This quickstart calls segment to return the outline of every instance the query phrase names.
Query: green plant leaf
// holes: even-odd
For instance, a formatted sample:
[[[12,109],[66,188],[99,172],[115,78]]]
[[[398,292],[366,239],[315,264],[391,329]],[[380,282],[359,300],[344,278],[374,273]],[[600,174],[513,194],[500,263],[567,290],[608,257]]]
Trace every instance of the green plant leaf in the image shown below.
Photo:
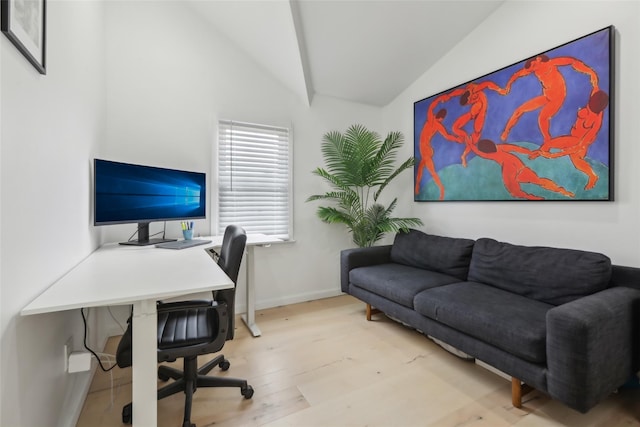
[[[378,134],[359,124],[354,124],[348,128],[344,134],[337,131],[330,131],[323,136],[321,150],[325,164],[325,168],[319,167],[312,172],[329,183],[333,190],[325,193],[310,196],[306,201],[324,200],[335,202],[335,206],[318,208],[317,215],[324,222],[345,224],[351,233],[354,243],[359,246],[371,246],[389,232],[396,232],[423,224],[418,218],[392,218],[391,214],[397,203],[396,198],[386,208],[376,202],[382,191],[397,175],[414,165],[415,161],[412,156],[397,167],[395,162],[397,151],[401,148],[404,138],[400,132],[390,132],[383,142]]]

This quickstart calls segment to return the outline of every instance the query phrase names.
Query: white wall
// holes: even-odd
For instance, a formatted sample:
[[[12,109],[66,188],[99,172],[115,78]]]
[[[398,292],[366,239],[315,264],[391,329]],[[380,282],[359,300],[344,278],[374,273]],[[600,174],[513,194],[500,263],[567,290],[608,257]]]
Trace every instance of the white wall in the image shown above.
[[[317,96],[309,108],[254,63],[183,4],[169,1],[130,1],[88,2],[49,0],[48,76],[40,77],[3,36],[0,42],[2,64],[0,118],[0,208],[0,310],[2,341],[0,426],[51,425],[69,409],[62,396],[52,391],[70,387],[70,377],[62,373],[61,346],[71,333],[79,346],[81,324],[77,312],[20,318],[19,310],[101,242],[121,240],[133,232],[133,226],[92,227],[90,207],[90,159],[98,157],[210,172],[216,117],[294,126],[294,212],[295,242],[256,250],[257,303],[260,308],[336,294],[339,288],[339,250],[353,245],[343,227],[323,224],[315,217],[316,203],[304,203],[308,196],[327,189],[311,171],[322,164],[320,144],[323,133],[361,123],[378,131],[400,130],[407,136],[405,155],[411,155],[413,102],[613,23],[617,27],[616,170],[616,201],[611,203],[412,203],[412,175],[406,172],[386,194],[400,196],[396,214],[421,216],[427,231],[445,235],[471,237],[488,236],[517,243],[568,246],[602,251],[621,264],[640,265],[638,258],[640,195],[633,189],[640,173],[632,160],[638,157],[638,66],[639,15],[638,2],[508,2],[384,110]],[[210,232],[208,221],[199,221],[196,228],[205,235]],[[169,224],[169,235],[179,236],[177,224]],[[543,31],[535,25],[544,21]]]
[[[107,7],[108,137],[100,155],[110,159],[215,173],[211,160],[215,139],[215,119],[220,118],[279,125],[293,125],[294,153],[294,216],[295,242],[256,250],[257,306],[261,308],[339,294],[339,249],[353,245],[343,228],[323,224],[315,215],[317,203],[304,203],[308,196],[326,190],[320,180],[310,172],[322,164],[320,145],[322,135],[329,130],[343,130],[356,121],[375,129],[381,125],[381,109],[317,96],[309,108],[300,102],[297,96],[284,87],[239,50],[233,42],[220,35],[184,4],[177,2],[108,2]],[[136,229],[134,225],[103,227],[103,239],[110,242],[125,239]],[[196,222],[196,233],[210,234],[209,220]],[[167,223],[169,235],[176,238],[180,235],[178,223]],[[238,307],[243,308],[243,288],[239,286]],[[162,224],[152,224],[152,232],[161,229]]]
[[[41,76],[4,36],[0,36],[1,62],[1,134],[0,171],[1,241],[0,250],[1,374],[1,426],[35,426],[58,425],[64,414],[82,395],[77,393],[75,401],[65,401],[65,392],[78,378],[64,373],[63,346],[68,337],[74,335],[76,350],[81,346],[81,323],[77,312],[21,317],[19,311],[58,278],[89,254],[98,244],[90,223],[90,159],[103,139],[105,113],[103,15],[101,3],[53,0],[47,3],[47,76]]]
[[[593,250],[607,254],[617,264],[640,266],[640,228],[637,223],[640,213],[640,194],[637,185],[640,180],[640,170],[637,166],[640,150],[638,139],[640,132],[640,104],[636,101],[640,95],[638,77],[640,69],[640,1],[594,1],[586,2],[564,1],[545,2],[537,1],[508,1],[385,109],[386,125],[400,129],[407,135],[412,135],[414,102],[610,25],[616,27],[615,118],[615,202],[472,202],[412,203],[412,213],[425,221],[425,230],[437,234],[472,238],[489,237],[518,244],[557,246]],[[412,176],[403,176],[403,188],[412,189]],[[407,154],[412,150],[412,144],[406,144]],[[404,200],[411,200],[412,194],[408,191]]]

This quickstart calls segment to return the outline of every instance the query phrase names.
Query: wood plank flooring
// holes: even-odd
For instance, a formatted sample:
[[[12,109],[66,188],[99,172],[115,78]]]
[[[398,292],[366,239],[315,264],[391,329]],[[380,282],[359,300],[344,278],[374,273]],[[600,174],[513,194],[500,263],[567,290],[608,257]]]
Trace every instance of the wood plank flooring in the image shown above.
[[[456,358],[419,333],[377,314],[370,323],[365,320],[365,304],[349,296],[332,298],[265,310],[257,312],[257,322],[263,333],[261,337],[253,338],[239,319],[236,325],[236,339],[226,343],[223,353],[231,362],[230,370],[222,374],[216,368],[211,373],[246,378],[256,391],[252,400],[245,400],[237,389],[198,389],[194,397],[192,420],[198,427],[217,426],[474,426],[581,426],[640,426],[640,389],[627,389],[614,394],[586,414],[581,414],[536,391],[525,396],[521,410],[511,406],[511,382],[473,363]],[[77,426],[84,427],[121,426],[121,407],[131,399],[130,369],[114,368],[112,375],[97,371]],[[184,394],[177,394],[158,402],[158,426],[180,426],[182,421]],[[114,353],[119,337],[112,337],[105,350]]]

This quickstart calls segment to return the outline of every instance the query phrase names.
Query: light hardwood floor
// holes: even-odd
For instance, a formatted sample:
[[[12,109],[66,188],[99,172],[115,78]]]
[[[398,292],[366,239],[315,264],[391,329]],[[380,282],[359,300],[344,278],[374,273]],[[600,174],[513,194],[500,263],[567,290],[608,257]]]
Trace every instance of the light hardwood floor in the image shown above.
[[[365,321],[365,304],[349,296],[332,298],[260,311],[256,316],[263,335],[253,339],[240,320],[236,324],[236,338],[225,345],[223,352],[231,362],[231,368],[224,375],[246,378],[256,391],[252,400],[245,400],[237,389],[198,389],[194,397],[192,421],[199,427],[214,426],[509,426],[640,426],[640,389],[628,389],[614,394],[586,414],[580,414],[536,391],[525,396],[522,409],[511,407],[511,385],[509,381],[473,363],[456,358],[419,333],[390,320],[380,313],[370,322]],[[110,375],[97,371],[77,426],[82,427],[121,426],[121,407],[131,398],[130,369],[114,368],[112,389]],[[158,402],[158,425],[174,427],[181,425],[184,395],[178,394]],[[108,343],[107,350],[113,352],[120,338],[114,337]]]

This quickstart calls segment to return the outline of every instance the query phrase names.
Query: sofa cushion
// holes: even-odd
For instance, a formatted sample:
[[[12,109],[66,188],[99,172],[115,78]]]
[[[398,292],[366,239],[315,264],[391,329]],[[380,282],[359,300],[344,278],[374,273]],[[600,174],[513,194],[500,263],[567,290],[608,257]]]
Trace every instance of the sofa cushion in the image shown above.
[[[467,279],[474,241],[469,239],[454,238],[431,235],[413,229],[406,233],[397,233],[391,250],[391,261],[397,263],[438,272],[453,276],[463,281]]]
[[[533,299],[555,305],[559,305],[599,291],[607,288],[611,275],[611,260],[603,254],[577,250],[543,247],[534,247],[520,246],[496,241],[492,239],[482,238],[475,242],[470,266],[468,280],[483,283]]]
[[[419,313],[453,328],[463,333],[495,346],[507,352],[531,362],[542,364],[546,359],[546,312],[555,306],[479,283],[469,282],[461,282],[423,291],[416,295],[414,302],[415,310]]]
[[[457,278],[439,273],[394,263],[389,263],[352,269],[349,273],[349,278],[351,285],[364,289],[402,305],[413,309],[413,299],[416,294],[426,289],[459,281]]]

